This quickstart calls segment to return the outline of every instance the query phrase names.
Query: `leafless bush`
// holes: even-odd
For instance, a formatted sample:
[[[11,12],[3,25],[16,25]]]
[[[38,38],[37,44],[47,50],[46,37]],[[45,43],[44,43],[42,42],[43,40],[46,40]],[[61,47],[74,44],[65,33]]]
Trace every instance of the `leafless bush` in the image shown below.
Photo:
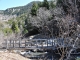
[[[61,54],[58,50],[58,54],[60,54],[61,58],[58,60],[63,60],[63,59],[66,55],[67,59],[68,60],[72,51],[78,48],[79,44],[80,34],[80,30],[79,32],[80,28],[80,25],[79,20],[80,16],[79,11],[80,13],[80,4],[79,6],[80,1],[78,0],[62,0],[62,5],[59,6],[61,7],[55,7],[57,8],[48,10],[44,8],[40,8],[38,11],[37,16],[31,17],[30,20],[34,20],[35,21],[36,20],[39,25],[37,26],[40,28],[40,32],[48,37],[54,38],[52,37],[61,38],[63,39],[63,44],[58,44],[58,47],[57,48],[61,47],[60,48],[61,53],[62,52]],[[65,47],[66,45],[66,49]],[[68,48],[69,47],[71,48]]]

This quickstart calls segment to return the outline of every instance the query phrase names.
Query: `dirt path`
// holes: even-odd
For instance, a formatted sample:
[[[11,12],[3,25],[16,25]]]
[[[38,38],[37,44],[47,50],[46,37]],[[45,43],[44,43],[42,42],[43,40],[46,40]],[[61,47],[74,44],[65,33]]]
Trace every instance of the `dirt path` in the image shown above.
[[[4,52],[0,52],[0,60],[31,60],[29,59],[21,56],[21,55],[14,53]]]

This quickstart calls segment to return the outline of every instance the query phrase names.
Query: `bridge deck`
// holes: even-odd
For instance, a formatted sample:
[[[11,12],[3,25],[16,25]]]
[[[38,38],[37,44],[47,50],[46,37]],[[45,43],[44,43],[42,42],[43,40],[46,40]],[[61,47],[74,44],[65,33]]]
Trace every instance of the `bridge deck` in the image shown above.
[[[25,40],[4,40],[6,41],[2,44],[5,45],[3,47],[7,49],[53,49],[54,50],[58,44],[61,45],[59,44],[63,44],[63,40],[49,39],[29,39],[31,40],[27,39]]]

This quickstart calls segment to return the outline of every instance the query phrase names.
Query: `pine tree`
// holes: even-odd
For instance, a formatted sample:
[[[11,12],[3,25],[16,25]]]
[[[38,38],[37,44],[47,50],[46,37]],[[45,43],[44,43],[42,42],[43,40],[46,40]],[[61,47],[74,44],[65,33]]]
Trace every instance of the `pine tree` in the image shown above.
[[[39,2],[38,5],[40,7],[42,7],[42,2]]]
[[[12,26],[11,28],[14,33],[18,33],[19,31],[18,25],[17,25],[15,21],[14,23],[13,21]]]
[[[51,0],[50,5],[51,8],[54,8],[55,6],[54,1]]]
[[[49,4],[47,0],[44,0],[43,5],[43,7],[47,7],[45,8],[49,9]]]
[[[35,3],[33,3],[31,11],[31,15],[34,16],[38,15],[37,14],[36,11],[37,13],[38,5]]]

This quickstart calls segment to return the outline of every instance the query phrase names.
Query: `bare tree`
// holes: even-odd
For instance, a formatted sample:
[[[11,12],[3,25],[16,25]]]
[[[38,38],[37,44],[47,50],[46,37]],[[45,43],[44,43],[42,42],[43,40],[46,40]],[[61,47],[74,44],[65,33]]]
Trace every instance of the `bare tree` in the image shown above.
[[[59,40],[60,40],[60,39],[60,37],[62,41],[60,43],[60,41],[57,43],[57,47],[56,47],[58,51],[58,54],[62,57],[58,60],[63,60],[65,56],[66,58],[66,60],[68,60],[70,57],[71,52],[77,49],[79,45],[80,33],[79,28],[80,30],[80,25],[79,20],[80,16],[79,11],[80,13],[80,4],[79,6],[80,1],[78,0],[61,0],[62,2],[60,6],[61,7],[55,7],[57,8],[48,10],[44,8],[40,8],[37,12],[38,12],[36,17],[34,16],[35,17],[30,17],[31,20],[37,20],[35,21],[39,24],[38,27],[40,28],[40,32],[50,38],[56,37],[55,38]]]

